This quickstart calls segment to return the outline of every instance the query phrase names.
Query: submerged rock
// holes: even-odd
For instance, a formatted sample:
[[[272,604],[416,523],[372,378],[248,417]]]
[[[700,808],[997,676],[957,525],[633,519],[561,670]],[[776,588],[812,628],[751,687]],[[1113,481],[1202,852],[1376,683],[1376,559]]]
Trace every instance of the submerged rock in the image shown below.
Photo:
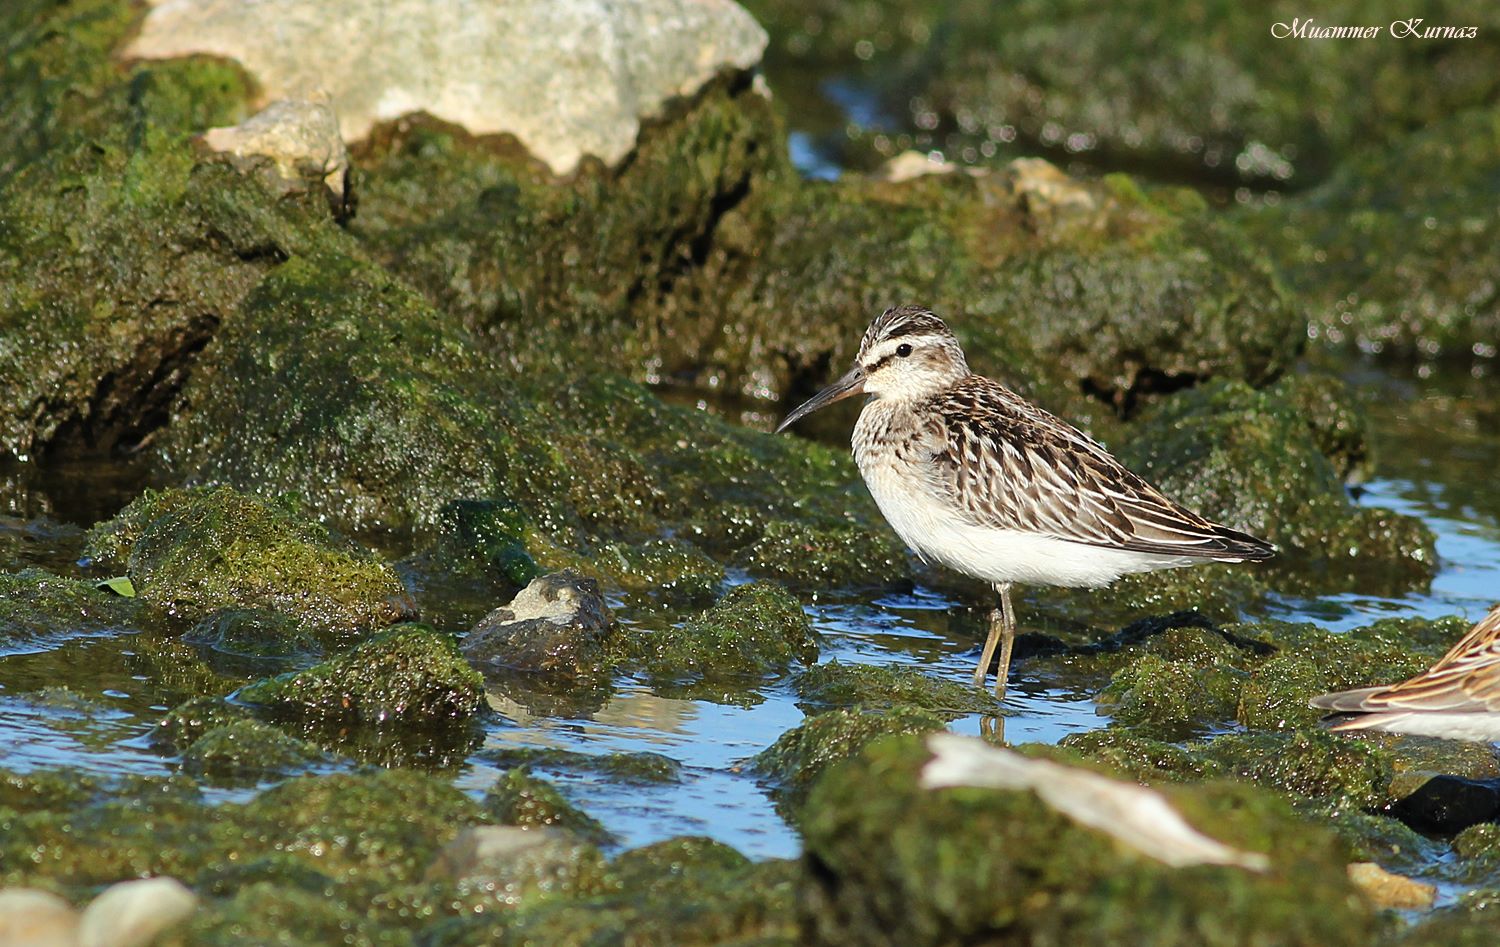
[[[594,0],[544,0],[490,9],[451,0],[357,0],[337,6],[338,29],[364,38],[359,55],[327,41],[329,8],[316,0],[275,0],[249,5],[219,0],[167,3],[157,0],[122,57],[154,59],[206,54],[241,62],[267,97],[301,96],[322,88],[331,94],[345,139],[364,139],[376,124],[421,111],[479,134],[510,134],[558,175],[572,172],[586,154],[614,165],[632,150],[642,120],[657,117],[669,99],[691,95],[721,70],[746,70],[758,63],[767,38],[753,19],[731,0],[656,0],[611,6]]]
[[[183,768],[189,773],[212,782],[233,784],[256,781],[307,768],[324,761],[327,757],[316,747],[259,721],[242,719],[209,729],[183,750]]]
[[[610,639],[615,624],[597,583],[568,570],[534,579],[510,603],[490,613],[470,630],[460,647],[468,661],[478,669],[562,677],[592,677],[608,671],[611,664]]]
[[[195,620],[222,609],[260,607],[295,617],[301,630],[334,641],[413,617],[414,607],[392,568],[332,535],[289,498],[270,500],[224,487],[146,492],[112,520],[90,531],[87,555],[97,562],[126,569],[142,601],[175,616]]]
[[[924,710],[903,707],[884,712],[856,709],[839,709],[816,714],[784,733],[769,747],[751,759],[750,768],[768,781],[784,806],[795,812],[819,778],[832,767],[855,757],[874,741],[895,734],[917,734],[943,729],[946,722],[943,716]]]
[[[1192,827],[1233,848],[1267,856],[1264,872],[1214,864],[1176,869],[1121,845],[1105,833],[1075,822],[1027,791],[922,788],[921,773],[933,757],[921,741],[906,736],[873,745],[857,760],[828,773],[817,785],[803,810],[805,884],[799,907],[804,944],[960,943],[995,937],[1036,942],[1150,942],[1160,944],[1239,944],[1260,939],[1285,944],[1364,944],[1372,933],[1371,914],[1346,877],[1344,860],[1324,830],[1298,817],[1269,794],[1243,786],[1167,787],[1162,794]]]

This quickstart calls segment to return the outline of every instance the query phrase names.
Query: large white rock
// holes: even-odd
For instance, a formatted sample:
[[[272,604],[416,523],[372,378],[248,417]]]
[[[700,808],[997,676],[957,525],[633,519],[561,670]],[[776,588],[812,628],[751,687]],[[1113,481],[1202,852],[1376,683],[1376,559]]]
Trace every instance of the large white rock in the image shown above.
[[[52,893],[36,889],[12,888],[0,890],[0,944],[4,947],[73,947],[77,942],[78,914],[66,901]]]
[[[195,912],[198,901],[196,895],[179,881],[167,876],[116,883],[97,896],[85,909],[82,916],[78,940],[80,947],[140,947],[151,942],[162,932],[184,921]]]
[[[692,95],[721,70],[747,70],[759,62],[767,41],[765,31],[733,0],[154,0],[137,38],[121,52],[127,58],[169,58],[195,54],[217,55],[239,61],[258,82],[265,101],[309,98],[322,90],[331,97],[345,142],[363,139],[375,124],[421,110],[478,134],[510,133],[557,174],[569,173],[586,154],[614,164],[633,149],[642,119],[654,117],[672,97]]]

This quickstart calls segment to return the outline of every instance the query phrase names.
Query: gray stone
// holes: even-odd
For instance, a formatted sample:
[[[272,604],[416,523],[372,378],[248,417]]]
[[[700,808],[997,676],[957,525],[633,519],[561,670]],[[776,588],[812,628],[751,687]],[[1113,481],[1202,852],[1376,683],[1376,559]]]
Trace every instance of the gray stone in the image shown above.
[[[212,150],[234,156],[242,164],[261,157],[267,160],[281,191],[292,191],[317,183],[326,188],[335,209],[350,206],[349,155],[339,130],[338,118],[327,97],[322,95],[311,99],[284,99],[273,102],[262,111],[238,125],[210,129],[201,137],[204,144]]]
[[[77,943],[78,916],[72,907],[63,899],[52,893],[36,889],[13,888],[0,891],[0,945],[7,947],[71,947]]]
[[[197,896],[179,881],[169,876],[115,883],[94,899],[84,910],[78,932],[79,947],[138,947],[152,942],[162,932],[184,921],[195,912],[198,902]]]
[[[569,174],[586,154],[614,165],[633,149],[642,119],[656,117],[672,98],[692,95],[722,70],[745,71],[759,62],[768,37],[749,14],[731,0],[537,0],[487,4],[453,0],[154,0],[137,37],[123,50],[124,57],[155,59],[201,54],[222,56],[241,62],[270,100],[306,97],[322,89],[329,93],[345,141],[362,140],[377,123],[422,111],[478,134],[509,133],[557,174]]]
[[[597,582],[569,569],[535,579],[506,606],[495,610],[475,625],[460,647],[470,663],[482,670],[500,670],[583,676],[594,672],[607,662],[607,642],[614,623]]]

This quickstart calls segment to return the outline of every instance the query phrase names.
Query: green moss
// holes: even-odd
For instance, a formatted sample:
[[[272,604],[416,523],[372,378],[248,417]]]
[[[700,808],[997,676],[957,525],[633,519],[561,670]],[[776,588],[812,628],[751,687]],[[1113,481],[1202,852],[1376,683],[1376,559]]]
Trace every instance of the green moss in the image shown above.
[[[1270,388],[1271,392],[1293,406],[1307,422],[1320,452],[1327,458],[1338,476],[1346,482],[1363,482],[1375,471],[1376,463],[1372,440],[1372,427],[1367,415],[1356,403],[1349,385],[1332,375],[1309,373],[1293,373],[1285,376]]]
[[[136,622],[139,609],[136,602],[95,588],[91,583],[57,577],[38,569],[28,569],[18,573],[0,575],[0,648],[31,644],[38,639],[128,629]]]
[[[860,708],[879,709],[902,707],[923,710],[950,717],[972,714],[1002,715],[1003,706],[986,690],[975,688],[971,684],[933,677],[914,668],[902,666],[850,665],[833,661],[811,667],[797,676],[794,686],[800,699],[798,706],[810,713],[841,708]]]
[[[533,775],[524,767],[516,767],[503,776],[487,791],[484,802],[485,811],[502,824],[524,827],[553,827],[567,830],[584,839],[600,844],[610,842],[611,836],[598,821],[571,803],[550,783]]]
[[[749,682],[784,671],[794,662],[809,664],[816,660],[819,642],[798,600],[781,587],[767,582],[739,586],[702,614],[679,625],[648,631],[637,631],[623,642],[627,661],[639,664],[651,677],[667,681]]]
[[[405,624],[375,636],[348,653],[308,669],[261,681],[239,691],[240,700],[262,706],[274,716],[298,719],[325,726],[351,723],[418,730],[447,728],[466,723],[483,704],[483,679],[463,660],[452,640],[423,625]]]
[[[1221,777],[1225,769],[1219,762],[1176,744],[1159,740],[1129,728],[1114,727],[1106,729],[1066,735],[1057,745],[1087,760],[1102,764],[1122,776],[1146,782],[1154,782],[1163,780],[1195,782]]]
[[[175,615],[195,620],[225,608],[261,607],[294,616],[305,630],[333,637],[380,628],[410,615],[412,604],[392,569],[334,537],[288,497],[270,501],[226,487],[146,492],[114,519],[91,532],[90,556],[111,565],[122,559],[142,601]]]
[[[290,771],[305,769],[326,759],[318,749],[271,726],[253,720],[243,719],[214,727],[192,742],[183,752],[183,767],[189,774],[219,783],[253,782]]]
[[[1368,938],[1370,915],[1345,878],[1343,858],[1324,830],[1293,815],[1283,803],[1264,792],[1243,786],[1173,787],[1167,797],[1190,824],[1228,845],[1269,854],[1271,865],[1265,874],[1224,867],[1169,868],[1059,814],[1030,792],[987,789],[925,790],[917,776],[930,755],[917,738],[899,738],[872,745],[861,758],[826,775],[808,800],[803,821],[807,886],[800,907],[805,943],[963,943],[997,935],[1034,943],[1238,944],[1261,941],[1288,944],[1362,944]]]

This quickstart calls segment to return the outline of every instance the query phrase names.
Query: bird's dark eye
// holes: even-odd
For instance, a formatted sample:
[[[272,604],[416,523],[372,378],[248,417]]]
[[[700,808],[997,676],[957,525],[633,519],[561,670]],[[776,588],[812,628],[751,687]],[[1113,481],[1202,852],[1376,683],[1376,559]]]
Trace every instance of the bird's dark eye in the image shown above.
[[[912,345],[904,343],[899,345],[895,353],[899,357],[906,358],[912,353]]]

